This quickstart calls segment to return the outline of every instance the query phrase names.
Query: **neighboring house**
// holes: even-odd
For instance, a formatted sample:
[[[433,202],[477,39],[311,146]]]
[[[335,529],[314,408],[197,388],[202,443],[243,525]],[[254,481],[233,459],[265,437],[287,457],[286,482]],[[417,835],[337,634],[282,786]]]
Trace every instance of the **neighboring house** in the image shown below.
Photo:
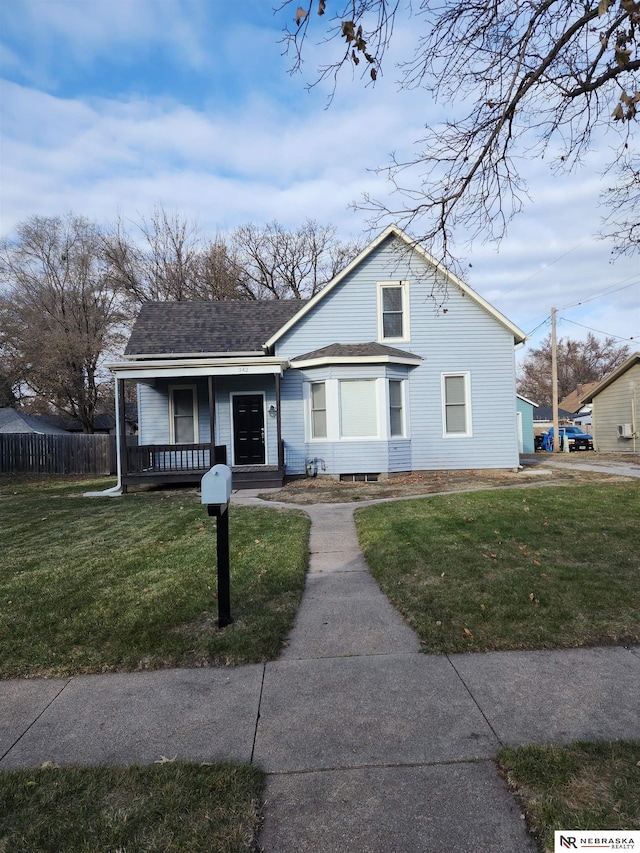
[[[126,448],[123,429],[118,430],[122,487],[134,482],[183,480],[197,482],[212,462],[224,460],[232,467],[234,486],[281,484],[284,476],[325,474],[337,478],[383,477],[407,471],[491,468],[516,469],[519,463],[516,417],[514,346],[526,340],[523,332],[392,225],[310,301],[242,301],[195,303],[148,303],[142,307],[128,343],[124,361],[110,366],[117,380],[117,400],[123,399],[125,381],[138,383],[139,448]],[[435,286],[446,286],[446,302],[440,311],[433,294]],[[496,415],[502,425],[505,440],[495,441]]]
[[[553,425],[553,406],[538,406],[533,416],[533,425],[535,434],[539,434],[548,431]],[[559,424],[566,425],[573,423],[573,414],[569,411],[559,408],[558,412]]]
[[[517,414],[516,412],[517,422],[518,448],[520,453],[530,454],[535,452],[534,437],[534,409],[538,408],[537,404],[518,394],[516,400]]]
[[[595,381],[589,383],[579,384],[576,389],[564,398],[559,401],[559,405],[565,410],[573,412],[573,424],[584,427],[590,427],[592,423],[592,419],[591,415],[592,409],[591,405],[581,405],[580,401],[582,397],[588,394],[599,382]]]
[[[101,413],[94,416],[93,422],[94,430],[94,434],[102,434],[115,435],[117,428],[117,421],[115,413]],[[71,433],[83,433],[83,428],[80,420],[69,415],[55,415],[48,418],[52,424]],[[132,436],[137,433],[137,406],[135,402],[126,404],[125,413],[125,418],[126,434]]]
[[[0,433],[9,434],[68,434],[67,431],[48,422],[44,417],[36,415],[29,415],[12,408],[0,408]]]
[[[592,433],[596,450],[603,452],[640,452],[640,352],[636,352],[582,397],[581,403],[592,405]]]
[[[568,395],[559,401],[559,407],[576,415],[585,414],[584,409],[589,408],[581,404],[581,399],[592,391],[599,383],[595,381],[588,383],[580,384]]]

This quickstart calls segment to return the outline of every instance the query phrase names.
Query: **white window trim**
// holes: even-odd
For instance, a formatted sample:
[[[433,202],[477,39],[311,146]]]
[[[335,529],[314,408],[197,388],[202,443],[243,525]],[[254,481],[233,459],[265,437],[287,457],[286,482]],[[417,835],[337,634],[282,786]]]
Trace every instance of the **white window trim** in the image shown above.
[[[442,417],[442,424],[443,438],[450,439],[465,438],[469,438],[473,436],[472,421],[471,399],[470,376],[470,371],[451,371],[441,374],[441,395]],[[465,389],[465,423],[466,427],[465,432],[447,432],[446,421],[446,390],[445,379],[449,377],[463,377]]]
[[[305,401],[304,411],[305,431],[305,441],[310,444],[362,442],[385,440],[388,438],[388,427],[386,426],[388,418],[388,396],[386,390],[386,378],[377,377],[366,380],[360,377],[346,377],[342,378],[309,379],[304,382],[304,388],[303,392]],[[375,406],[377,434],[370,436],[342,436],[342,420],[340,386],[342,381],[370,381],[375,383]],[[327,437],[313,437],[312,432],[311,399],[311,385],[317,382],[324,382],[326,395],[327,427]]]
[[[309,381],[307,389],[308,401],[307,409],[308,413],[308,431],[309,440],[315,442],[325,442],[329,440],[329,431],[330,427],[329,420],[329,389],[327,380],[321,379]],[[323,383],[325,394],[325,416],[326,436],[315,436],[313,429],[313,402],[312,387]]]
[[[406,380],[400,379],[389,378],[386,385],[387,399],[387,410],[386,414],[387,420],[387,428],[389,440],[403,439],[407,437],[406,395]],[[391,428],[391,405],[390,382],[398,382],[400,383],[402,426],[402,432],[398,435],[392,435]]]
[[[199,444],[198,403],[197,384],[180,384],[178,385],[169,385],[168,389],[169,395],[169,444],[176,444],[175,435],[174,408],[174,391],[179,390],[191,390],[193,393],[193,404],[194,444]]]
[[[378,330],[378,342],[382,343],[403,342],[409,342],[411,325],[410,320],[409,282],[404,280],[396,280],[394,281],[383,281],[377,282],[377,308]],[[400,287],[402,295],[402,321],[403,325],[402,336],[398,337],[385,337],[383,326],[383,302],[382,295],[384,287]]]

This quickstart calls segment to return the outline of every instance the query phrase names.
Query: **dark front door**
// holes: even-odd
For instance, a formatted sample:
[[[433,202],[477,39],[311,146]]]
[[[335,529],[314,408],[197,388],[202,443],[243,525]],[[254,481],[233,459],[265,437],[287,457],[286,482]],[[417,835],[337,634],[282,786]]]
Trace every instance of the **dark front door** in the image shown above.
[[[264,407],[264,399],[261,394],[233,395],[234,447],[234,465],[256,465],[265,463]]]

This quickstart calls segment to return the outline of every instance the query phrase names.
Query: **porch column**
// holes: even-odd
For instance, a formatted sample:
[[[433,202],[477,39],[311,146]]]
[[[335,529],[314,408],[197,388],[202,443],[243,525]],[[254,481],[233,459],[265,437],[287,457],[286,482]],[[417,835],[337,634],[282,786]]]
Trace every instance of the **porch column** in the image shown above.
[[[282,441],[281,406],[281,377],[279,373],[275,373],[275,380],[277,423],[277,438],[278,466],[280,469],[284,468],[284,449]]]
[[[126,429],[125,402],[125,379],[118,378],[116,381],[117,387],[117,396],[118,400],[117,413],[118,460],[119,476],[123,495],[127,493],[127,486],[124,479],[127,472]]]
[[[208,379],[209,414],[210,422],[210,463],[212,467],[216,463],[215,454],[215,384],[213,376],[209,374]]]

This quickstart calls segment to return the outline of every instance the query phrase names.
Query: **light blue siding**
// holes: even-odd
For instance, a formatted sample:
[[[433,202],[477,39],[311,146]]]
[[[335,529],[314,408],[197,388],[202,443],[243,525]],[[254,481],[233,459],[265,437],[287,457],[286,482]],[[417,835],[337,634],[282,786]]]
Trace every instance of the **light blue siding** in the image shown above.
[[[139,445],[170,443],[169,388],[176,385],[195,385],[198,405],[198,439],[202,444],[210,441],[208,379],[187,377],[177,380],[157,380],[153,385],[139,384],[138,389],[139,413]],[[232,463],[233,448],[231,403],[232,393],[253,394],[263,394],[265,399],[265,435],[267,464],[276,464],[278,456],[277,447],[277,420],[269,415],[269,407],[276,404],[275,381],[272,375],[247,375],[249,376],[214,377],[215,397],[215,443],[227,446],[229,464]]]
[[[371,342],[378,340],[378,281],[401,281],[409,283],[410,340],[392,343],[394,347],[421,357],[419,367],[396,364],[334,364],[321,367],[285,370],[281,385],[280,413],[287,474],[303,474],[308,461],[318,460],[318,474],[402,472],[406,471],[487,468],[516,468],[519,462],[516,423],[515,367],[513,334],[473,298],[450,282],[442,310],[436,309],[443,295],[434,296],[434,269],[393,235],[379,245],[276,343],[275,356],[291,360],[330,345]],[[379,400],[377,437],[339,440],[334,418],[332,440],[311,440],[308,434],[306,398],[310,381],[328,381],[337,401],[340,380],[374,379]],[[265,430],[268,464],[277,462],[277,420],[268,415],[269,406],[277,405],[273,375],[235,375],[215,378],[216,443],[227,445],[232,463],[232,393],[262,393],[265,399]],[[169,443],[168,381],[139,386],[140,443]],[[463,437],[444,435],[442,387],[444,373],[466,374],[470,396],[471,432]],[[381,397],[389,379],[403,380],[406,436],[387,438],[386,426],[379,421],[388,415]],[[175,384],[197,384],[199,439],[210,440],[207,379],[185,379]]]
[[[518,396],[516,399],[517,411],[521,414],[522,422],[522,429],[523,447],[522,452],[526,454],[533,453],[535,449],[534,442],[533,419],[534,405]]]
[[[277,343],[276,355],[292,359],[334,343],[368,342],[378,340],[377,282],[395,280],[409,281],[411,339],[393,346],[423,357],[421,365],[396,374],[396,378],[408,377],[409,444],[392,441],[383,445],[371,440],[323,448],[324,457],[331,473],[353,472],[356,462],[363,471],[515,468],[519,462],[516,431],[514,337],[496,318],[469,296],[450,283],[443,311],[436,310],[432,292],[435,283],[434,272],[417,254],[398,249],[393,237],[377,248]],[[442,373],[469,373],[471,400],[472,434],[468,437],[445,437],[443,431]],[[287,426],[285,435],[291,456],[298,458],[313,452],[320,457],[318,442],[305,446],[304,422],[299,419]],[[363,367],[336,367],[313,373],[316,380],[338,375],[356,377],[380,375],[380,365]],[[497,423],[500,432],[507,440],[495,441]],[[391,453],[391,446],[402,446],[402,452]],[[293,382],[290,369],[283,385]],[[348,459],[350,467],[342,468]]]

